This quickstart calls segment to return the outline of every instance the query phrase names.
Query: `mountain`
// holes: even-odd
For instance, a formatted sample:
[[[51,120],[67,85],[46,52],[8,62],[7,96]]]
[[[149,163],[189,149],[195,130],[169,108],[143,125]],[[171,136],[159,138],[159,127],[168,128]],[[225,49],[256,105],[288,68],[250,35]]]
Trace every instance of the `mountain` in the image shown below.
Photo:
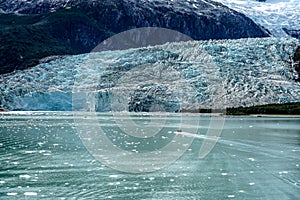
[[[247,106],[275,103],[300,102],[300,84],[294,80],[299,77],[295,70],[291,59],[295,54],[299,41],[295,39],[256,38],[254,39],[222,40],[190,41],[164,44],[156,46],[123,50],[97,52],[60,58],[47,63],[43,63],[33,68],[8,74],[0,75],[0,94],[3,107],[12,110],[72,110],[95,111],[169,111],[192,110],[200,107],[207,108],[217,108]],[[298,47],[298,57],[300,52]]]
[[[0,52],[0,74],[7,73],[17,70],[35,66],[45,57],[55,55],[79,54],[89,52],[102,41],[111,36],[126,30],[141,27],[163,27],[181,32],[197,40],[208,39],[233,39],[255,37],[266,37],[270,34],[243,14],[241,14],[219,3],[208,0],[191,1],[181,0],[174,1],[154,0],[52,0],[0,0],[0,39],[1,43]]]

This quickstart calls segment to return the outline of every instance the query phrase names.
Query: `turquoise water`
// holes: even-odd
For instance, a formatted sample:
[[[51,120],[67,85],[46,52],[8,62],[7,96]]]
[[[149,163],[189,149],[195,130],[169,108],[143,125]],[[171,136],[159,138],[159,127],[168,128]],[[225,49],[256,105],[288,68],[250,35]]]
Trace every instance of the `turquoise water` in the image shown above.
[[[86,118],[84,113],[75,116],[71,113],[53,112],[17,112],[0,114],[0,199],[164,199],[298,199],[300,192],[300,118],[250,117],[226,117],[221,134],[216,144],[205,158],[199,160],[199,151],[205,139],[196,137],[181,157],[166,167],[150,173],[130,173],[113,169],[91,155],[81,140],[75,118],[79,116]],[[159,132],[157,139],[128,137],[123,134],[116,136],[120,130],[116,121],[120,122],[120,116],[114,116],[109,113],[99,113],[96,118],[114,144],[127,151],[147,152],[157,150],[171,142],[177,129],[188,130],[188,126],[197,126],[197,135],[205,135],[208,129],[219,129],[208,124],[215,119],[214,116],[185,115],[175,114],[166,117],[164,123],[165,127]],[[155,120],[162,121],[163,115],[131,114],[133,121],[141,126]],[[193,124],[194,120],[199,118],[199,124]],[[186,119],[183,124],[182,118]]]

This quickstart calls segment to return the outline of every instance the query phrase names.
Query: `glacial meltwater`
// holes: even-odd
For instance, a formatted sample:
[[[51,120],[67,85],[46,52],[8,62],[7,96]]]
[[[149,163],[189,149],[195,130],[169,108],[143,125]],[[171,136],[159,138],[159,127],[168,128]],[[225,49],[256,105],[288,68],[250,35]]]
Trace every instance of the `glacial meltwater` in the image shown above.
[[[0,114],[0,199],[160,199],[212,199],[298,199],[300,195],[300,118],[294,117],[269,117],[241,116],[237,117],[193,114],[133,113],[128,114],[100,113],[92,115],[88,113],[56,112],[9,112]],[[149,155],[154,151],[153,163],[149,163],[150,157],[140,155]],[[92,137],[104,133],[101,141]],[[116,151],[121,151],[120,159],[115,159]],[[205,142],[210,145],[207,149],[203,148]],[[205,149],[203,158],[198,154]],[[104,136],[109,143],[103,144]],[[173,148],[164,148],[172,143]]]

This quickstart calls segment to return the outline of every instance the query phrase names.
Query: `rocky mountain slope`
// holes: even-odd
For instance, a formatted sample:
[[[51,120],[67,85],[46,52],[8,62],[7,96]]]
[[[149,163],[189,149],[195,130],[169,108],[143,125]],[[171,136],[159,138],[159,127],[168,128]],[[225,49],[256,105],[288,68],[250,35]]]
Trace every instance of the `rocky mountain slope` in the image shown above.
[[[103,40],[117,33],[130,29],[138,27],[148,27],[150,26],[167,28],[179,31],[195,39],[233,39],[253,37],[266,37],[270,35],[267,32],[247,17],[219,3],[208,0],[189,1],[183,0],[174,1],[150,0],[78,0],[0,0],[0,39],[1,43],[0,52],[0,74],[15,71],[13,70],[24,69],[37,65],[40,59],[52,55],[59,55],[87,53]]]

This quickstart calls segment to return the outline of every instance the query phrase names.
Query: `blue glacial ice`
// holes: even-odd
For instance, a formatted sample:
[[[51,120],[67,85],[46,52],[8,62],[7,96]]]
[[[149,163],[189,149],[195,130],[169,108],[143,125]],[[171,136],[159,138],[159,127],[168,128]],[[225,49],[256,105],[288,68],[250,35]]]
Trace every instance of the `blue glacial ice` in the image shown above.
[[[113,111],[177,111],[183,108],[190,109],[201,107],[212,108],[220,108],[300,101],[300,84],[294,80],[298,78],[291,59],[295,50],[299,44],[299,40],[271,38],[255,38],[253,39],[195,41],[172,43],[157,46],[117,51],[96,52],[82,55],[69,56],[46,63],[41,64],[33,68],[0,76],[0,97],[2,107],[12,110],[54,110]]]

